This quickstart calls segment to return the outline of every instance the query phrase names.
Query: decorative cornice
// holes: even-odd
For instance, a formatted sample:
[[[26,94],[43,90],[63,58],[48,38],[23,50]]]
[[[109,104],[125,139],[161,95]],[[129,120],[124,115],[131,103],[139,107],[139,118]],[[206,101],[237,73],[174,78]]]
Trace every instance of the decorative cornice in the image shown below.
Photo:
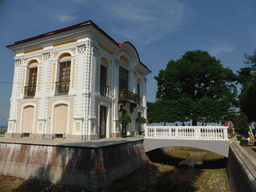
[[[16,58],[15,63],[16,66],[20,66],[22,64],[22,60],[21,59],[17,59]]]
[[[82,45],[78,45],[77,48],[77,52],[81,54],[82,53],[84,53],[86,49],[86,45],[84,44]]]
[[[48,52],[44,53],[42,53],[43,60],[49,60],[51,56],[52,55]]]

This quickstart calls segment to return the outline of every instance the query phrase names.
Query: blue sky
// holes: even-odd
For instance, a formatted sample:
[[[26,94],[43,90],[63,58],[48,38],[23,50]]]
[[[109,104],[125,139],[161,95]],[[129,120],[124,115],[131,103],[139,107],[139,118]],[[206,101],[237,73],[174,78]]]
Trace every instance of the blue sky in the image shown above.
[[[229,67],[235,72],[240,68],[245,66],[244,61],[244,54],[252,55],[256,47],[256,11],[256,0],[215,0],[211,1],[201,0],[170,0],[166,1],[154,0],[142,1],[132,0],[128,1],[118,0],[93,1],[71,0],[52,0],[36,1],[24,0],[16,1],[10,0],[0,1],[0,64],[1,68],[0,73],[0,126],[7,124],[12,85],[14,65],[14,53],[5,47],[17,41],[86,21],[91,20],[95,23],[114,39],[118,42],[130,41],[138,51],[141,60],[153,72],[148,76],[147,87],[147,100],[151,102],[155,101],[155,96],[157,85],[154,76],[158,75],[159,70],[165,69],[167,64],[171,59],[176,60],[180,58],[186,51],[197,50],[207,51],[213,56],[220,60],[224,67]]]

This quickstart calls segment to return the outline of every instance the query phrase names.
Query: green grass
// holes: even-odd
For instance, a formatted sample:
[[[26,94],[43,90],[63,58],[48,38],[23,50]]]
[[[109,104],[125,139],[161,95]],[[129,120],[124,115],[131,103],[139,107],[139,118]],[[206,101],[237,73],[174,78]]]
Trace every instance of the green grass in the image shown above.
[[[0,131],[0,134],[5,134],[7,132],[5,131]]]
[[[205,156],[204,160],[208,160],[221,159],[225,157],[223,156],[218,154],[210,151],[205,150],[192,147],[185,147],[181,146],[177,146],[174,148],[175,154],[175,156],[181,158],[186,158],[188,157],[190,153],[188,152],[204,152],[206,153]]]

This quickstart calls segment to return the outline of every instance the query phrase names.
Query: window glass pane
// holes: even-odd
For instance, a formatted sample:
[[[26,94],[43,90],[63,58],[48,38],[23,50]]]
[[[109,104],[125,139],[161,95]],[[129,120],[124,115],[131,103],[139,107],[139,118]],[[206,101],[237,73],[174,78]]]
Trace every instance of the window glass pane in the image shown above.
[[[100,85],[102,85],[106,86],[107,76],[107,67],[106,67],[102,65],[101,64],[100,73]]]
[[[120,91],[122,89],[128,89],[128,77],[129,71],[121,67],[119,67],[119,87]]]

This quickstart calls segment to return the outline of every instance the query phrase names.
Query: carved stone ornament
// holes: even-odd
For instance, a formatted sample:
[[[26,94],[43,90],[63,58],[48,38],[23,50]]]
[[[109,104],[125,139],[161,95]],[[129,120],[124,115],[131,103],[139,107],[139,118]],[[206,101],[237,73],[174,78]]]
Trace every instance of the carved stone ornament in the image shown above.
[[[92,51],[98,51],[100,49],[98,48],[97,47],[93,45],[92,47]]]
[[[84,53],[86,49],[86,45],[84,44],[82,45],[77,46],[77,52],[80,53]]]
[[[15,64],[16,66],[20,66],[22,63],[21,59],[17,59],[16,61],[15,59]]]
[[[43,56],[43,60],[47,60],[50,59],[50,53],[48,51],[47,53],[43,53],[42,56]]]

